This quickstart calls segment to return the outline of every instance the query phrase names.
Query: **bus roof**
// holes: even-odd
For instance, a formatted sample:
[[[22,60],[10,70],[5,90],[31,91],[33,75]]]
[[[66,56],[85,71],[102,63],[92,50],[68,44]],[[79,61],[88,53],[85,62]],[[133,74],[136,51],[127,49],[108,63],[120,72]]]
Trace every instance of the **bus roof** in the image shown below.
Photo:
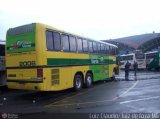
[[[151,52],[147,52],[144,54],[148,54],[160,52],[158,51],[149,51]]]

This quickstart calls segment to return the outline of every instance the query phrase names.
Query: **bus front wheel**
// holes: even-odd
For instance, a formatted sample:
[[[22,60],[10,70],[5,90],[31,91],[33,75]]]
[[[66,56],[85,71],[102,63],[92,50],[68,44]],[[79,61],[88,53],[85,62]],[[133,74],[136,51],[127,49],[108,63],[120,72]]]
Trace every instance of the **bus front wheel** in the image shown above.
[[[82,75],[78,74],[76,74],[74,78],[74,89],[75,91],[79,91],[82,87],[83,83],[83,80]]]
[[[87,72],[85,79],[85,85],[87,88],[91,87],[93,82],[93,78],[92,74],[88,73]]]

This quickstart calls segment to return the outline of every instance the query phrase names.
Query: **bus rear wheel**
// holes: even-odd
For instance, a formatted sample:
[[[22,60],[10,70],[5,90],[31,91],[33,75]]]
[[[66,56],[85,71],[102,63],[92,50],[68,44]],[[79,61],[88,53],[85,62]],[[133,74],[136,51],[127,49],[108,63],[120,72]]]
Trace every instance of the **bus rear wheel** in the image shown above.
[[[74,90],[77,91],[81,90],[81,89],[83,85],[83,80],[82,75],[78,74],[76,74],[74,78]]]
[[[87,73],[85,79],[85,86],[88,88],[92,86],[93,81],[93,77],[91,73]]]

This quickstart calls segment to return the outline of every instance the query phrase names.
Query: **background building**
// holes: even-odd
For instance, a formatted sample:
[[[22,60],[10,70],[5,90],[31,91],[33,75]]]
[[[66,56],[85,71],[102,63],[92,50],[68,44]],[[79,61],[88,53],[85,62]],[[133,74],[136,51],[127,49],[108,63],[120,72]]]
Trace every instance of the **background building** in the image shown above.
[[[114,44],[118,46],[119,48],[119,54],[124,54],[129,53],[134,51],[132,50],[142,50],[144,52],[156,50],[159,50],[160,48],[160,33],[158,33],[152,32],[154,33],[146,34],[138,35],[126,37],[116,39],[104,40],[102,41]]]

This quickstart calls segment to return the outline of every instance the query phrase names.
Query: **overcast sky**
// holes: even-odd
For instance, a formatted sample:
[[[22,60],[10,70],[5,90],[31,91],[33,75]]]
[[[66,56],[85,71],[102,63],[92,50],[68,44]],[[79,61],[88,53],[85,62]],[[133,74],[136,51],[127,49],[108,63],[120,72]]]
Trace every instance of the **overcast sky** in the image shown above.
[[[5,40],[5,36],[7,29],[17,26],[34,22],[38,22],[50,25],[66,31],[80,35],[98,40],[111,39],[124,37],[134,35],[156,32],[160,32],[160,0],[0,0],[0,39]]]

